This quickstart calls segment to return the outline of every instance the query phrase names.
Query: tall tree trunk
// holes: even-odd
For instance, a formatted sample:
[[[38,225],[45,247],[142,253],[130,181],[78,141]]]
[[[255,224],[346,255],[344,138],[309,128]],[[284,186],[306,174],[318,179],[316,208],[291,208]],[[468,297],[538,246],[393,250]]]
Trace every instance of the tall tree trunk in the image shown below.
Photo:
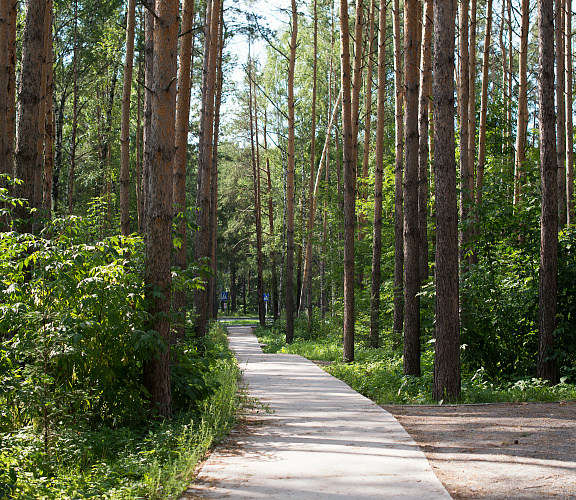
[[[424,7],[423,25],[421,51],[421,65],[419,95],[419,114],[418,133],[419,137],[418,178],[418,215],[419,237],[419,267],[420,281],[422,282],[428,278],[428,245],[427,222],[428,190],[428,160],[429,148],[428,144],[429,126],[429,108],[432,89],[432,49],[431,44],[433,25],[432,21],[433,15],[433,9],[432,0],[425,0]]]
[[[364,146],[362,168],[362,180],[366,183],[368,176],[368,169],[370,148],[371,130],[372,106],[372,84],[373,66],[375,14],[376,5],[375,7],[376,0],[371,0],[370,6],[369,23],[368,52],[367,74],[366,79],[365,102],[365,116],[364,139]],[[368,194],[367,185],[364,185],[362,192],[362,198],[365,202]],[[361,226],[365,225],[367,221],[365,216],[361,215],[360,220]],[[361,228],[359,238],[363,237]]]
[[[294,93],[294,77],[297,39],[297,9],[296,0],[291,0],[292,14],[292,28],[290,44],[290,55],[287,88],[288,96],[287,104],[288,106],[288,142],[286,192],[287,212],[287,220],[286,241],[287,245],[286,260],[286,342],[291,343],[294,338],[294,288],[293,284],[294,274],[294,194],[295,168],[295,154]]]
[[[141,108],[142,104],[141,87],[140,83],[142,80],[142,69],[141,62],[139,60],[137,93],[137,118],[135,144],[136,156],[136,180],[135,184],[137,217],[137,227],[138,233],[142,234],[142,208],[143,204],[142,187],[143,189],[142,176],[141,144],[142,124],[142,112]]]
[[[306,248],[302,295],[304,298],[304,290],[306,290],[306,294],[308,314],[308,327],[311,331],[312,323],[312,278],[311,274],[312,262],[312,241],[315,212],[313,209],[314,202],[314,177],[316,157],[316,105],[317,83],[317,34],[318,30],[317,7],[317,1],[314,0],[314,50],[313,73],[311,131],[310,168],[309,191],[309,209],[306,236]],[[304,310],[301,304],[300,311]],[[320,165],[319,169],[323,168]]]
[[[268,152],[267,141],[267,119],[266,106],[264,109],[263,146],[266,153],[267,195],[268,193],[268,210],[269,236],[271,243],[270,259],[271,261],[271,276],[272,298],[272,306],[273,320],[276,321],[279,315],[278,301],[279,303],[278,283],[276,261],[276,254],[274,240],[274,222],[273,203],[272,186],[270,160]]]
[[[155,9],[156,0],[151,0],[149,3],[150,8],[146,9],[145,14],[144,74],[145,86],[143,119],[144,117],[143,132],[143,151],[142,174],[142,205],[141,209],[143,214],[141,228],[142,234],[146,237],[148,225],[148,216],[149,210],[147,205],[149,198],[148,194],[150,173],[151,157],[150,151],[151,139],[152,99],[152,93],[150,89],[152,88],[154,79],[154,31],[155,19],[152,11]]]
[[[44,141],[44,167],[43,190],[43,210],[45,218],[51,218],[52,212],[52,199],[53,179],[54,157],[54,121],[53,98],[54,81],[53,76],[53,46],[52,35],[53,11],[52,0],[48,0],[47,8],[49,13],[48,30],[46,41],[47,42],[46,63],[47,72],[46,89],[46,104],[45,123],[44,130],[45,134]]]
[[[343,177],[344,197],[344,314],[343,337],[343,357],[345,362],[354,362],[354,356],[354,240],[356,183],[355,178],[355,164],[354,145],[357,141],[357,136],[354,138],[353,107],[351,92],[349,41],[349,21],[347,0],[340,0],[341,56],[342,100]],[[358,5],[362,5],[361,0],[358,0],[356,16],[362,16],[362,12],[358,10]]]
[[[120,229],[122,235],[127,236],[130,234],[129,192],[129,171],[130,157],[129,153],[130,137],[130,109],[132,82],[133,66],[134,40],[135,18],[135,0],[128,0],[127,11],[126,46],[121,112],[121,161],[119,181],[120,215]]]
[[[324,166],[324,162],[327,157],[331,131],[336,118],[341,97],[341,91],[332,111],[332,115],[326,131],[326,137],[319,164],[319,168],[315,178],[312,178],[312,190],[310,191],[309,212],[309,222],[315,220],[318,192],[322,171]],[[302,290],[304,291],[306,287],[306,282],[311,278],[310,274],[311,272],[312,246],[310,242],[310,246],[306,245],[306,253],[304,263],[305,272],[304,273]]]
[[[404,203],[403,196],[403,151],[404,147],[403,140],[404,135],[403,124],[403,93],[401,59],[401,37],[399,0],[394,0],[393,15],[394,59],[395,91],[395,218],[394,222],[395,230],[395,236],[394,240],[395,248],[394,281],[394,308],[393,333],[399,333],[403,331],[404,317],[403,288],[404,247],[403,230],[404,218],[403,207]]]
[[[74,179],[76,160],[76,137],[77,133],[78,99],[77,65],[78,55],[77,37],[78,27],[78,1],[75,0],[74,9],[74,29],[73,52],[73,105],[72,128],[70,154],[70,164],[68,184],[68,213],[72,215]]]
[[[468,122],[469,118],[469,102],[470,98],[469,91],[469,45],[468,34],[469,0],[460,0],[459,23],[459,35],[460,57],[458,98],[459,96],[458,108],[460,121],[459,126],[460,138],[459,142],[461,189],[460,190],[460,221],[465,224],[470,209],[471,191],[470,193],[471,177],[471,164],[469,160],[470,155],[469,146],[469,126]],[[461,228],[459,236],[459,259],[461,264],[464,264],[468,250],[469,239],[469,231]]]
[[[211,0],[211,15],[207,17],[207,24],[205,44],[209,44],[205,81],[206,85],[202,97],[201,127],[198,160],[197,195],[196,205],[198,209],[196,222],[200,229],[196,232],[196,261],[209,260],[211,254],[210,247],[210,222],[209,218],[211,191],[211,171],[213,147],[214,117],[214,104],[216,73],[218,28],[220,19],[220,0]],[[197,316],[196,331],[197,336],[203,337],[207,331],[208,308],[208,286],[195,291],[195,307]],[[207,282],[208,278],[205,274],[201,272],[203,281]]]
[[[34,220],[33,229],[39,229],[41,217],[43,186],[44,156],[44,144],[46,113],[46,100],[47,78],[48,69],[47,68],[48,51],[52,36],[52,32],[51,27],[52,19],[50,15],[51,9],[51,4],[47,0],[45,9],[44,22],[45,23],[44,30],[43,59],[40,86],[40,103],[37,111],[39,115],[38,122],[38,136],[36,166],[34,170],[34,198],[33,207],[37,210],[33,216]]]
[[[0,3],[0,174],[12,174],[12,168],[8,161],[7,128],[8,90],[9,68],[8,49],[9,13],[9,1],[4,1]],[[7,226],[3,216],[0,220],[0,231],[4,231]],[[4,188],[6,184],[1,176],[0,179],[0,188]]]
[[[404,189],[404,358],[404,374],[420,376],[420,310],[419,287],[420,282],[419,267],[418,189],[418,61],[418,0],[406,0],[404,26],[404,45],[406,104],[405,117],[405,166]]]
[[[436,341],[433,383],[433,399],[440,400],[447,398],[457,398],[460,394],[460,367],[458,255],[458,216],[456,186],[456,171],[454,125],[454,76],[455,2],[440,0],[434,0],[434,29],[435,51],[433,74],[434,126],[435,148],[436,228]]]
[[[515,173],[514,200],[514,205],[519,207],[522,188],[525,182],[524,168],[527,137],[528,114],[527,93],[527,65],[529,22],[529,0],[522,0],[521,5],[521,31],[520,42],[519,65],[519,86],[517,127],[516,150]]]
[[[254,72],[254,62],[250,57],[250,47],[249,49],[248,73],[249,91],[249,108],[250,132],[252,159],[253,175],[254,209],[254,213],[256,232],[257,268],[257,295],[259,322],[261,326],[265,326],[265,306],[263,298],[263,265],[262,242],[261,208],[260,183],[260,172],[259,161],[258,138],[257,113],[257,98],[255,89],[253,93],[253,86],[256,87]]]
[[[0,126],[0,174],[13,175],[14,163],[15,89],[16,55],[16,22],[17,0],[3,1],[0,10]],[[8,187],[1,178],[0,187]],[[2,220],[0,224],[5,224],[8,220]]]
[[[55,124],[55,142],[54,161],[53,184],[52,193],[54,208],[56,211],[60,197],[60,176],[62,169],[62,149],[64,117],[64,111],[66,99],[68,94],[66,89],[64,89],[59,100],[59,104],[57,108]]]
[[[356,182],[357,175],[358,151],[359,115],[360,99],[360,94],[362,83],[362,49],[363,45],[362,41],[363,29],[363,0],[356,0],[356,16],[355,21],[353,73],[351,103],[352,134],[353,168],[354,182]]]
[[[555,5],[555,18],[556,22],[555,27],[556,55],[556,85],[557,125],[557,147],[556,152],[558,167],[558,173],[557,177],[558,187],[558,197],[559,227],[564,227],[567,221],[566,204],[566,177],[565,154],[566,124],[565,93],[565,81],[563,77],[565,71],[564,42],[565,0],[556,0]]]
[[[508,76],[508,57],[504,39],[504,35],[506,19],[506,5],[509,0],[502,0],[501,20],[499,34],[499,43],[501,56],[502,70],[502,96],[503,116],[507,117],[507,109],[509,102]],[[505,155],[507,154],[508,126],[505,120],[502,130],[502,156],[501,161],[505,163]],[[498,181],[502,180],[500,177]]]
[[[469,129],[468,134],[468,143],[469,175],[468,179],[469,201],[471,208],[474,198],[474,173],[475,157],[476,135],[476,62],[477,58],[476,49],[477,9],[477,0],[470,0],[469,53],[469,98],[468,125]]]
[[[549,351],[554,342],[554,331],[556,327],[558,255],[558,165],[556,152],[554,86],[554,16],[552,0],[538,0],[539,65],[538,72],[539,120],[541,189],[542,193],[540,266],[539,275],[539,334],[537,376],[552,383],[557,383],[557,367],[556,360],[551,358]]]
[[[505,134],[506,138],[505,163],[508,167],[512,166],[514,161],[512,137],[512,109],[513,91],[512,80],[514,72],[514,59],[512,38],[513,34],[512,19],[512,0],[507,0],[507,16],[508,38],[508,66],[506,74],[507,74],[507,88],[508,90],[506,106],[506,132]],[[513,196],[513,183],[511,184],[512,189],[506,189],[510,194],[509,198],[512,202]],[[510,183],[507,181],[506,187],[510,188]]]
[[[150,302],[149,311],[151,319],[150,327],[158,333],[165,345],[164,349],[153,353],[144,366],[144,383],[150,395],[151,405],[163,418],[170,418],[172,414],[172,404],[170,378],[170,322],[169,318],[171,307],[171,261],[173,206],[173,178],[175,130],[178,24],[179,5],[177,0],[166,0],[159,2],[156,10],[157,18],[154,31],[154,84],[152,100],[152,120],[150,152],[151,158],[149,184],[148,220],[146,252],[146,283]]]
[[[574,193],[574,162],[573,139],[573,83],[572,40],[572,24],[571,19],[572,15],[571,2],[569,8],[567,2],[565,28],[566,33],[565,40],[565,55],[566,61],[565,65],[566,75],[566,152],[566,162],[567,224],[572,225],[575,220]]]
[[[20,74],[20,85],[18,103],[14,177],[21,179],[24,183],[14,186],[14,195],[27,201],[28,206],[15,206],[13,214],[17,230],[23,233],[31,232],[32,228],[29,208],[33,208],[38,151],[39,131],[39,110],[41,95],[45,94],[41,87],[42,67],[45,53],[44,46],[45,20],[46,1],[38,0],[30,0],[27,7],[22,45],[22,58]]]
[[[194,13],[194,0],[184,0],[182,11],[179,64],[178,69],[178,88],[176,114],[175,147],[175,153],[173,177],[174,215],[178,221],[177,232],[180,238],[180,245],[174,250],[173,259],[174,265],[184,271],[187,267],[187,234],[186,211],[186,167],[191,89],[192,32]],[[186,291],[180,288],[173,291],[172,298],[172,306],[178,317],[174,335],[181,340],[185,335],[186,313]]]
[[[377,349],[379,344],[380,310],[381,258],[382,222],[382,197],[384,158],[384,138],[385,116],[386,86],[386,69],[385,65],[386,35],[386,0],[380,0],[379,5],[378,68],[377,109],[377,121],[375,163],[374,213],[373,224],[373,248],[371,282],[371,308],[370,331],[370,346]]]
[[[481,95],[480,122],[479,126],[478,159],[476,182],[475,201],[477,205],[481,205],[482,197],[485,161],[486,139],[487,109],[489,70],[489,63],[491,39],[492,19],[492,0],[488,0],[486,14],[486,25],[483,55],[482,80]]]
[[[217,274],[217,221],[218,199],[218,145],[220,122],[220,112],[223,80],[222,59],[224,41],[223,32],[223,9],[221,5],[218,41],[218,52],[215,97],[214,120],[214,131],[211,182],[210,228],[211,242],[211,262],[212,274],[210,277],[210,293],[209,302],[210,306],[209,311],[213,318],[216,319],[218,312],[218,302],[216,286]]]

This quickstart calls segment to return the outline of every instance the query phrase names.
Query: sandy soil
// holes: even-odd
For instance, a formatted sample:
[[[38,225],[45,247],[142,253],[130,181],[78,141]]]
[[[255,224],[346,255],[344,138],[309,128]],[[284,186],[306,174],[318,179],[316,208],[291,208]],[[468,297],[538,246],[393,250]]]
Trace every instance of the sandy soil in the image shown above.
[[[523,403],[443,406],[382,406],[395,416],[424,451],[435,473],[455,499],[542,499],[547,498],[576,499],[576,403],[571,402],[555,403]]]

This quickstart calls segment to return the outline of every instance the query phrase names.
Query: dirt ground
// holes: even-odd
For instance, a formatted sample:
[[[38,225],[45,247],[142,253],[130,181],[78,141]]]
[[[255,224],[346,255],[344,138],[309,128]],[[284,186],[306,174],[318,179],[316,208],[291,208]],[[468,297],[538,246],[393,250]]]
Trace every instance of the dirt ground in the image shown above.
[[[572,402],[554,403],[517,403],[474,405],[436,406],[382,406],[394,415],[411,435],[425,453],[435,473],[453,497],[457,499],[542,499],[547,498],[576,499],[576,403]]]

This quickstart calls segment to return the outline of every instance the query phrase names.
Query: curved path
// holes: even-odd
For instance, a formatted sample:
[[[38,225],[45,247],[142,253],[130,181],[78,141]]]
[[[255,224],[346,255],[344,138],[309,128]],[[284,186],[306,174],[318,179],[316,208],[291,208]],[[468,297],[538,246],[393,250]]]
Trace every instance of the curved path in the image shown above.
[[[451,498],[433,472],[421,450],[393,416],[301,356],[285,354],[263,354],[256,338],[249,327],[229,327],[229,344],[235,352],[251,397],[256,398],[271,411],[255,415],[248,432],[230,437],[234,442],[233,450],[226,442],[212,453],[199,472],[198,483],[187,489],[182,498],[224,498],[311,499],[366,498],[391,499],[395,498],[432,500]]]

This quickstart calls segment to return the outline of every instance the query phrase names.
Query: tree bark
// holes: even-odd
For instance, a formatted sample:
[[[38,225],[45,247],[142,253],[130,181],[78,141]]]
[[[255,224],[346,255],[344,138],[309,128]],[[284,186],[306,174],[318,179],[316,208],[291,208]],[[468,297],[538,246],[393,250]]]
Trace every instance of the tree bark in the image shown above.
[[[371,0],[370,6],[369,23],[368,52],[367,74],[366,79],[365,102],[364,146],[362,168],[362,179],[366,182],[368,178],[368,169],[370,149],[372,108],[372,84],[373,66],[375,14],[376,5],[375,7],[376,0]],[[362,190],[362,198],[365,202],[368,194],[367,187],[365,184]],[[360,223],[363,227],[367,222],[365,217],[361,214]],[[358,237],[363,238],[362,233]]]
[[[263,265],[262,242],[261,208],[260,183],[260,175],[258,141],[257,112],[256,96],[252,89],[256,88],[256,84],[254,74],[254,63],[249,54],[248,69],[249,97],[249,114],[250,126],[251,154],[253,173],[254,211],[256,234],[257,268],[257,295],[259,322],[261,326],[265,326],[265,306],[263,298]]]
[[[419,266],[420,282],[425,281],[428,277],[428,245],[427,222],[428,192],[428,162],[429,148],[428,144],[429,134],[429,109],[432,86],[432,49],[431,45],[433,25],[433,9],[432,0],[425,0],[424,7],[421,53],[421,65],[419,95],[419,114],[418,133],[419,137],[418,178],[418,215],[419,237]]]
[[[308,327],[311,331],[312,323],[312,278],[311,274],[312,262],[312,245],[315,211],[312,206],[315,204],[314,193],[314,177],[316,157],[316,106],[317,84],[317,34],[318,30],[317,7],[317,1],[314,0],[314,48],[313,73],[311,131],[310,164],[309,195],[309,209],[306,236],[306,249],[304,263],[304,271],[302,293],[302,298],[306,289],[306,300],[308,312]],[[302,300],[299,313],[303,310],[302,304]],[[319,169],[322,168],[320,163]]]
[[[152,119],[150,153],[151,158],[149,184],[148,220],[146,252],[146,281],[151,321],[150,328],[158,332],[166,348],[158,352],[154,352],[144,366],[144,383],[150,395],[151,406],[161,417],[168,418],[172,417],[172,406],[170,378],[170,347],[171,273],[172,226],[173,214],[173,171],[174,161],[178,26],[179,5],[177,0],[165,0],[158,3],[156,11],[157,17],[154,30],[154,84],[152,98]]]
[[[474,199],[474,177],[476,130],[476,62],[477,58],[476,49],[477,8],[477,0],[470,0],[469,37],[469,98],[468,125],[469,129],[468,134],[469,170],[468,185],[470,209]],[[469,232],[471,237],[472,231]]]
[[[297,39],[297,9],[296,0],[291,0],[292,16],[292,29],[290,43],[290,55],[287,88],[288,94],[288,141],[286,190],[287,212],[287,219],[286,242],[287,246],[286,259],[286,343],[292,343],[294,336],[294,287],[293,283],[294,277],[294,208],[295,155],[294,92],[294,77]]]
[[[187,234],[186,211],[186,168],[191,88],[192,34],[194,11],[194,0],[184,0],[182,10],[179,65],[178,70],[178,88],[176,108],[175,153],[173,176],[174,216],[179,218],[177,229],[181,244],[174,250],[173,261],[174,265],[184,271],[187,267]],[[175,330],[175,337],[181,339],[185,337],[186,311],[186,289],[175,289],[172,295],[172,306],[178,318]]]
[[[556,55],[556,73],[558,76],[556,80],[557,140],[556,157],[557,155],[558,171],[557,179],[558,185],[558,189],[557,194],[558,198],[559,228],[565,227],[567,221],[566,204],[566,177],[565,154],[566,122],[565,95],[565,81],[563,77],[565,71],[564,46],[564,42],[565,0],[555,0],[555,18],[556,22],[555,27]]]
[[[14,177],[21,179],[24,183],[14,186],[14,195],[27,201],[27,206],[16,205],[13,212],[16,229],[22,233],[29,233],[32,229],[30,210],[33,206],[38,152],[39,130],[39,110],[41,95],[45,94],[41,89],[42,66],[44,59],[44,42],[46,1],[38,0],[29,0],[27,9],[22,44],[22,57],[18,103]]]
[[[418,189],[418,61],[418,0],[406,0],[404,26],[404,45],[406,105],[405,114],[405,166],[404,189],[404,358],[404,374],[420,376],[420,310],[419,287],[420,282],[419,267]]]
[[[126,49],[124,65],[124,71],[123,88],[121,110],[121,161],[119,182],[120,220],[121,235],[128,236],[130,233],[129,192],[129,171],[130,157],[129,153],[130,137],[130,109],[132,82],[134,45],[135,9],[135,0],[128,0],[127,11],[126,44]]]
[[[5,1],[0,3],[0,174],[12,174],[12,169],[9,163],[7,152],[8,148],[7,141],[7,119],[8,97],[9,61],[8,50],[9,13],[9,2]],[[4,231],[7,226],[3,216],[0,220],[0,231]],[[4,179],[0,176],[0,188],[7,187]]]
[[[142,179],[141,139],[142,129],[142,104],[141,87],[140,83],[143,76],[141,62],[139,60],[137,93],[137,118],[135,144],[136,156],[136,179],[135,183],[137,218],[137,227],[138,233],[142,234],[142,211],[143,201],[142,190],[143,186]]]
[[[460,394],[460,366],[458,257],[458,216],[456,186],[456,173],[454,123],[454,55],[455,3],[451,1],[434,0],[434,29],[435,51],[433,74],[434,124],[435,152],[436,222],[436,341],[433,383],[433,399],[440,400],[447,398],[457,398]]]
[[[68,184],[68,214],[72,214],[74,178],[76,162],[76,142],[77,128],[78,92],[77,71],[78,49],[77,43],[78,21],[78,1],[75,0],[74,7],[74,28],[73,51],[73,105],[72,128],[70,154],[70,164]]]
[[[142,205],[141,209],[143,214],[141,228],[142,233],[147,239],[148,219],[149,181],[150,175],[151,155],[150,151],[151,139],[152,97],[151,89],[153,85],[154,77],[154,30],[155,20],[154,16],[150,10],[155,10],[156,0],[151,0],[149,4],[151,8],[145,10],[145,17],[144,74],[145,86],[143,120],[144,118],[143,131],[143,151],[142,174]]]
[[[10,174],[13,175],[14,166],[16,119],[16,41],[18,0],[11,0],[9,4],[7,32],[8,56],[7,101],[7,111],[6,115],[7,127],[7,136],[6,163],[10,170]]]
[[[522,191],[522,187],[525,182],[524,168],[527,138],[528,113],[527,94],[527,65],[528,45],[529,23],[529,0],[521,0],[521,29],[520,42],[519,65],[519,86],[517,127],[516,150],[515,173],[514,200],[514,205],[520,207],[520,199]]]
[[[363,24],[363,0],[356,0],[356,14],[355,21],[353,75],[351,94],[352,143],[353,162],[352,164],[353,168],[354,182],[356,183],[357,174],[358,152],[359,113],[360,94],[362,83],[362,46]]]
[[[475,201],[477,206],[481,205],[482,197],[485,162],[486,138],[487,108],[489,69],[489,63],[491,39],[492,19],[492,0],[488,0],[486,14],[486,27],[483,54],[482,80],[480,118],[479,130],[478,153],[478,159],[476,181]]]
[[[342,102],[343,174],[344,200],[344,314],[343,337],[343,357],[345,362],[354,362],[354,356],[354,241],[356,181],[355,183],[354,145],[357,141],[353,134],[354,129],[353,120],[353,106],[351,92],[349,41],[349,21],[347,0],[340,0],[341,54]],[[357,10],[356,15],[361,17],[362,13]],[[360,0],[358,0],[357,6],[362,5]]]
[[[54,120],[53,97],[54,82],[53,73],[53,46],[52,35],[53,11],[52,0],[48,0],[47,8],[49,13],[49,19],[47,25],[49,29],[46,40],[47,44],[46,59],[47,76],[46,85],[46,107],[44,133],[44,167],[43,190],[43,210],[45,218],[50,219],[52,215],[52,198],[53,180],[54,158]]]
[[[268,210],[269,236],[271,243],[271,250],[270,254],[271,266],[272,307],[273,319],[275,322],[279,316],[279,302],[278,283],[276,261],[276,253],[274,241],[274,220],[273,203],[272,186],[270,160],[268,153],[267,140],[267,117],[266,106],[264,109],[263,146],[266,153],[267,195],[268,193]]]
[[[404,147],[403,140],[404,133],[403,126],[403,93],[401,59],[401,51],[400,12],[399,0],[394,0],[393,11],[394,63],[395,87],[395,218],[394,222],[395,230],[395,236],[394,240],[395,248],[394,279],[394,307],[393,332],[397,334],[403,331],[404,317],[403,288],[404,247],[403,234],[403,207],[404,203],[403,196],[403,151]]]
[[[537,370],[537,376],[554,384],[557,380],[557,360],[549,358],[549,349],[553,346],[556,323],[557,297],[558,245],[558,165],[556,151],[554,87],[554,16],[552,0],[538,0],[539,65],[538,72],[539,121],[541,188],[542,196],[541,219],[541,238],[539,284],[539,336]]]
[[[573,73],[572,50],[572,21],[571,23],[572,12],[572,8],[566,8],[566,13],[565,29],[566,33],[565,40],[565,55],[566,61],[565,65],[566,75],[566,170],[567,224],[572,225],[575,220],[574,193],[574,162],[573,139]]]
[[[47,56],[52,34],[51,26],[52,20],[50,15],[51,7],[50,2],[47,0],[44,17],[44,33],[41,80],[40,81],[40,100],[38,110],[38,136],[36,165],[34,169],[34,196],[33,207],[36,211],[33,216],[33,230],[39,230],[42,216],[41,212],[42,206],[44,159],[44,147],[46,112],[46,95],[48,71],[47,66]]]
[[[469,91],[469,45],[468,34],[469,0],[461,0],[459,15],[459,45],[460,53],[458,97],[459,125],[459,131],[460,175],[461,179],[460,194],[460,222],[466,224],[470,207],[471,194],[470,190],[471,182],[471,175],[469,141],[469,102],[470,98]],[[459,235],[459,258],[461,265],[465,262],[470,238],[469,230],[462,228]]]
[[[209,218],[211,195],[211,171],[213,147],[214,117],[214,105],[216,70],[218,29],[220,18],[220,0],[212,0],[209,21],[207,15],[207,24],[205,44],[209,44],[205,80],[206,85],[202,97],[201,127],[198,160],[197,193],[196,205],[198,209],[196,221],[199,228],[196,234],[196,245],[195,249],[197,261],[206,261],[206,266],[211,255],[210,246],[210,222]],[[206,284],[204,289],[195,290],[195,307],[197,316],[196,325],[196,333],[198,337],[203,337],[207,331],[208,308],[208,277],[205,272],[201,272],[202,279]]]
[[[210,293],[209,302],[210,306],[209,311],[213,318],[217,320],[218,308],[218,302],[216,286],[217,276],[217,222],[218,200],[218,146],[220,123],[220,112],[223,80],[222,59],[224,41],[223,32],[223,10],[221,5],[218,41],[218,52],[215,96],[214,119],[214,131],[211,173],[211,194],[210,217],[211,257],[210,259],[212,271],[210,278]]]
[[[374,214],[373,223],[373,248],[371,282],[371,305],[370,334],[369,339],[371,347],[378,348],[379,343],[380,311],[381,258],[382,222],[382,197],[384,158],[384,137],[385,117],[386,83],[385,53],[386,47],[386,0],[380,0],[379,7],[378,68],[377,109],[377,120],[375,162]]]

